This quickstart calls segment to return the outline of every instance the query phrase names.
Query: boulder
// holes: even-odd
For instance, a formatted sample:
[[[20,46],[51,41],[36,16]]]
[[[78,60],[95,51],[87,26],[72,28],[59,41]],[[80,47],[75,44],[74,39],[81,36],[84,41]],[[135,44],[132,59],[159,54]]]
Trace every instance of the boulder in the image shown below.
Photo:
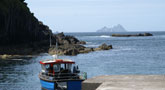
[[[102,50],[107,50],[112,49],[112,45],[108,45],[104,43],[105,44],[103,44],[100,46],[98,47]]]
[[[94,48],[86,48],[82,51],[80,52],[83,53],[88,53],[95,50],[92,49]]]
[[[85,42],[84,41],[80,41],[76,38],[74,36],[64,35],[63,31],[62,33],[56,34],[55,36],[59,45],[63,45],[68,44],[66,45],[71,44],[84,44]]]
[[[76,44],[86,44],[86,42],[84,41],[80,41]]]
[[[99,51],[103,49],[100,48],[94,48],[94,51]]]
[[[150,33],[144,33],[144,36],[154,36]]]
[[[79,51],[76,49],[69,49],[64,51],[64,55],[72,55],[73,56],[79,54]]]

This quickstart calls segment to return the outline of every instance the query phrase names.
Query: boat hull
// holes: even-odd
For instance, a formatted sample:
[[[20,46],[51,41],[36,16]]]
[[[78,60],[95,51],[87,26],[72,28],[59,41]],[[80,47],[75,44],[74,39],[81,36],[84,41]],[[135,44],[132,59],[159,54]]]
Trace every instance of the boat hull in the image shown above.
[[[82,80],[78,81],[68,81],[67,84],[67,90],[81,90],[81,86]]]
[[[81,84],[83,80],[70,80],[66,81],[67,85],[67,89],[65,90],[81,90]],[[41,86],[42,86],[42,90],[55,90],[57,85],[56,82],[51,82],[43,80],[40,80]]]
[[[55,83],[54,82],[50,82],[42,80],[40,80],[41,85],[43,90],[55,90]]]

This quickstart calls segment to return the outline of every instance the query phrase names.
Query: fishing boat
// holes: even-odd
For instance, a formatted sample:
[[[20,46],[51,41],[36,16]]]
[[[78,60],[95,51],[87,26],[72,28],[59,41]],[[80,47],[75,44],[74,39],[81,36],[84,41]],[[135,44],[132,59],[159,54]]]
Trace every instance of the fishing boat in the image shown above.
[[[71,60],[65,59],[52,59],[54,60],[50,60],[40,61],[40,62],[42,69],[39,75],[41,86],[42,90],[81,90],[81,85],[82,81],[86,79],[87,78],[87,74],[84,72],[82,73],[81,71],[81,74],[79,68],[76,64],[75,66],[75,62]]]

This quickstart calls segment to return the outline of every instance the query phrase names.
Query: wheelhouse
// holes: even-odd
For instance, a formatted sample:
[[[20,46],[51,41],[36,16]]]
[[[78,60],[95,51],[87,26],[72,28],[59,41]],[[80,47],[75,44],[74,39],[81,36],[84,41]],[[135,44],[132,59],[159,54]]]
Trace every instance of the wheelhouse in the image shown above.
[[[57,75],[62,74],[72,74],[79,73],[78,66],[74,66],[72,70],[72,65],[76,63],[75,62],[71,60],[62,59],[64,60],[60,59],[55,59],[57,60],[52,60],[48,61],[50,60],[44,61],[40,61],[41,67],[42,67],[42,71],[41,72],[51,76],[52,75],[53,76],[59,74]]]

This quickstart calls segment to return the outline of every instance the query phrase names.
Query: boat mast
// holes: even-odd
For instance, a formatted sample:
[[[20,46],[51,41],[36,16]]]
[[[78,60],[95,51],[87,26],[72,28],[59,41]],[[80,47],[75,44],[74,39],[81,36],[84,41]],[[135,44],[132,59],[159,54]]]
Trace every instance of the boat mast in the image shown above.
[[[51,39],[51,31],[50,33],[50,39],[49,37],[50,41],[50,48],[52,46],[51,43],[52,42]]]
[[[58,43],[56,39],[56,49],[58,49]]]
[[[58,55],[56,54],[54,55],[52,55],[54,59],[58,59]],[[56,47],[54,48],[58,49],[58,43],[56,38]]]

